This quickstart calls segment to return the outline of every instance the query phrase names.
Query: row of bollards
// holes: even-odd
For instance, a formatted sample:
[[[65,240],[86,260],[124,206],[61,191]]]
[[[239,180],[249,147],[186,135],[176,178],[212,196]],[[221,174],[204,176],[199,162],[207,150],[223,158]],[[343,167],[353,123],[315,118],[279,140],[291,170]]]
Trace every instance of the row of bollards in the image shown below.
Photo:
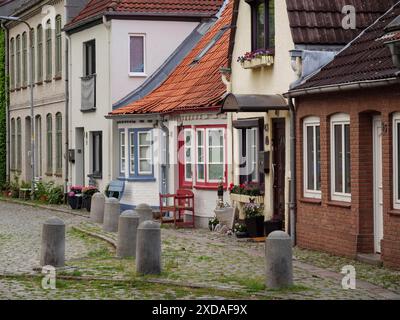
[[[136,270],[138,274],[161,274],[161,234],[160,223],[153,221],[152,209],[148,205],[144,204],[137,206],[136,210],[128,210],[120,214],[120,205],[118,200],[113,198],[105,198],[102,194],[98,193],[93,196],[92,203],[91,220],[103,224],[103,230],[109,232],[118,232],[116,257],[125,258],[131,257],[136,258]],[[290,236],[283,231],[275,231],[270,234],[266,240],[265,245],[266,271],[266,287],[275,289],[293,285],[292,244]],[[42,266],[64,267],[65,262],[65,223],[58,218],[51,218],[43,224],[41,255],[40,261]]]

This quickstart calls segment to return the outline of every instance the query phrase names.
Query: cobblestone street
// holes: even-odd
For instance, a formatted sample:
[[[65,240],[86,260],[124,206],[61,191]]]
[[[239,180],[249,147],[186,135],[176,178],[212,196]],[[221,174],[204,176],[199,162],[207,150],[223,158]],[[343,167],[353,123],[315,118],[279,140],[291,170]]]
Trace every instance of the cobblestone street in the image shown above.
[[[350,260],[310,251],[295,249],[294,273],[295,286],[289,289],[276,291],[266,290],[264,284],[264,244],[244,241],[240,241],[234,237],[212,233],[207,230],[174,229],[169,227],[162,227],[163,273],[157,277],[140,277],[135,275],[135,262],[131,259],[115,259],[115,246],[116,234],[104,233],[99,225],[90,223],[87,218],[64,213],[41,209],[0,201],[0,299],[191,299],[224,299],[228,298],[249,299],[400,299],[400,272],[374,267]],[[41,276],[32,269],[39,266],[39,257],[41,224],[51,216],[56,216],[64,220],[67,226],[66,255],[68,270],[58,273],[57,290],[44,291],[40,286]],[[356,290],[342,290],[340,268],[347,264],[354,264],[359,275]],[[92,237],[94,235],[106,238],[108,242]]]

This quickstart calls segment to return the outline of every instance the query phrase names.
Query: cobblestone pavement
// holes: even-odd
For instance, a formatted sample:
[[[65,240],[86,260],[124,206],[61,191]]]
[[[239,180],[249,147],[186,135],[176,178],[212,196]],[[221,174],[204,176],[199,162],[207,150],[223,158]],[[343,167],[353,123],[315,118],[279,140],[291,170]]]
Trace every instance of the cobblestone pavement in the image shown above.
[[[0,274],[5,274],[9,273],[16,274],[20,274],[33,273],[33,268],[39,266],[42,223],[52,216],[56,216],[62,219],[67,225],[66,248],[66,259],[75,259],[83,257],[87,255],[89,249],[84,241],[78,237],[71,235],[70,230],[71,226],[81,223],[85,218],[48,210],[44,210],[32,207],[14,204],[10,203],[0,202]]]
[[[17,277],[0,277],[0,299],[173,299],[226,299],[380,299],[400,297],[400,272],[369,266],[345,259],[305,250],[295,249],[294,274],[295,286],[289,289],[279,290],[266,290],[264,284],[264,244],[237,240],[235,237],[212,233],[207,230],[174,229],[169,227],[162,227],[163,274],[156,277],[144,277],[136,276],[134,260],[130,259],[115,259],[115,250],[104,241],[88,236],[87,232],[107,237],[111,242],[115,242],[116,234],[102,232],[100,225],[90,223],[87,219],[41,209],[0,202],[0,273],[26,274],[32,272],[32,266],[37,266],[40,243],[40,227],[42,222],[49,217],[55,215],[66,221],[68,227],[67,240],[67,265],[72,268],[58,274],[57,290],[45,291],[40,288],[40,279]],[[360,276],[356,290],[342,290],[340,268],[353,262]],[[71,280],[70,277],[79,277],[81,281]],[[370,279],[373,284],[362,282]],[[71,230],[72,225],[79,228]],[[62,278],[68,276],[68,280]]]

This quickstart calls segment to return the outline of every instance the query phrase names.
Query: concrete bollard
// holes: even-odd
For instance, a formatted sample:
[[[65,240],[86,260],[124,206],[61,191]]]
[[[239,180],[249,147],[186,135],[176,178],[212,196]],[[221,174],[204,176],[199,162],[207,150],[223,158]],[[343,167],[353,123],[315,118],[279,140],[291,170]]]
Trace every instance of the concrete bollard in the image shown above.
[[[153,220],[153,214],[152,210],[150,206],[146,204],[139,204],[136,208],[135,210],[139,216],[140,218],[139,224],[140,222],[140,224],[145,221],[149,220]]]
[[[292,248],[292,244],[291,237],[286,233],[282,231],[274,231],[267,237],[265,245],[266,271],[266,287],[272,289],[277,289],[292,286],[293,284]]]
[[[91,205],[90,217],[93,222],[99,223],[103,223],[104,219],[104,215],[105,197],[102,193],[98,192],[99,193],[96,193],[92,196]]]
[[[56,217],[52,217],[45,222],[42,227],[42,236],[41,251],[40,262],[41,266],[45,266],[49,265],[55,267],[64,267],[65,263],[65,223],[60,219]]]
[[[116,256],[120,258],[132,257],[136,257],[136,250],[137,230],[139,223],[139,216],[133,210],[128,210],[123,212],[119,218],[118,233],[117,247]]]
[[[117,232],[118,230],[118,224],[120,213],[120,204],[118,200],[119,199],[111,198],[106,198],[105,201],[104,213],[103,230],[107,232]]]
[[[139,274],[161,274],[161,234],[160,223],[153,221],[145,221],[139,225],[137,235],[136,260],[136,272]]]

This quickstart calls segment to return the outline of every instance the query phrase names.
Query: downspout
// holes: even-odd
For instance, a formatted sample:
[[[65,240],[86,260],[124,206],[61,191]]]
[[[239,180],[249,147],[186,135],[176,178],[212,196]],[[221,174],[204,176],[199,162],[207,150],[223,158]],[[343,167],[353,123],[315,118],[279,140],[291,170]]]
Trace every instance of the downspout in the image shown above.
[[[289,98],[290,120],[290,170],[291,174],[290,185],[289,213],[290,217],[290,233],[292,241],[292,245],[295,246],[296,244],[296,119],[296,113],[292,98]]]
[[[6,181],[10,183],[10,128],[9,123],[10,115],[9,106],[9,102],[8,77],[6,77],[4,87],[5,85],[5,89],[6,123]],[[8,75],[9,73],[9,31],[7,27],[2,23],[1,26],[5,32],[5,74]]]
[[[165,163],[161,164],[162,177],[164,178],[164,181],[160,182],[164,185],[164,191],[162,188],[162,191],[166,194],[170,193],[169,192],[169,175],[170,161],[169,148],[170,144],[169,133],[169,129],[164,123],[164,117],[161,117],[160,122],[159,120],[161,130],[165,133]]]
[[[66,196],[68,192],[69,172],[69,41],[70,39],[65,32],[65,109],[64,113],[65,123],[65,174],[64,188],[65,198],[66,200],[68,198]]]
[[[232,141],[231,146],[231,159],[230,172],[230,176],[232,180],[229,182],[235,183],[234,168],[234,129],[232,124],[233,122],[233,114],[232,112],[228,112],[227,117],[228,127],[230,127],[231,141]],[[228,80],[227,75],[227,73],[224,73],[224,70],[221,70],[222,76],[222,82],[225,84],[226,88],[226,93],[228,94],[232,92],[232,82]],[[231,70],[229,68],[229,74],[231,74]],[[229,176],[228,179],[229,181]]]

